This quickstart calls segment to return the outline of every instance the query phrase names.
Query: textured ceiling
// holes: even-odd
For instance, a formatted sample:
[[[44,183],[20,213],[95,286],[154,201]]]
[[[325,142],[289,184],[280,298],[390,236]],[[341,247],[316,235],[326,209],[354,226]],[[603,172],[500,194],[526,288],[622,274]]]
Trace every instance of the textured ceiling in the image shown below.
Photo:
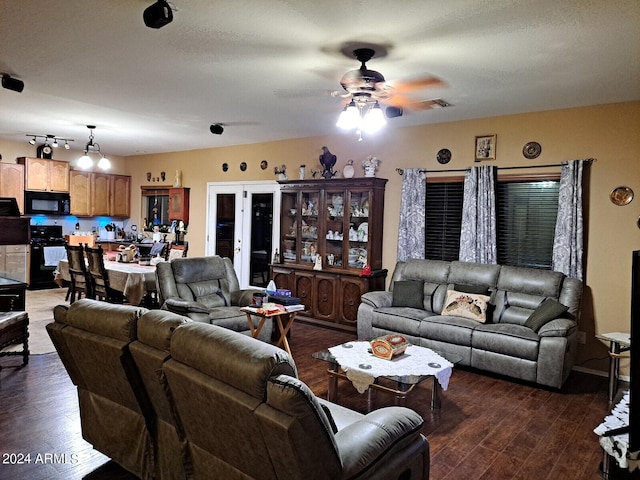
[[[142,13],[152,0],[0,0],[0,71],[25,81],[22,94],[0,88],[0,140],[26,141],[25,133],[51,134],[74,139],[73,149],[82,149],[88,138],[87,124],[97,125],[95,136],[105,153],[125,155],[185,150],[339,133],[334,123],[345,101],[328,93],[340,89],[339,80],[345,72],[360,65],[342,53],[360,45],[377,44],[386,55],[376,56],[366,66],[383,74],[390,83],[433,75],[443,80],[447,86],[414,91],[416,101],[440,97],[453,104],[451,108],[414,112],[390,120],[387,128],[561,108],[640,100],[640,3],[636,0],[405,0],[401,2],[342,0],[243,1],[175,0],[174,21],[159,30],[144,27]],[[225,123],[224,135],[212,135],[208,130],[211,123]]]

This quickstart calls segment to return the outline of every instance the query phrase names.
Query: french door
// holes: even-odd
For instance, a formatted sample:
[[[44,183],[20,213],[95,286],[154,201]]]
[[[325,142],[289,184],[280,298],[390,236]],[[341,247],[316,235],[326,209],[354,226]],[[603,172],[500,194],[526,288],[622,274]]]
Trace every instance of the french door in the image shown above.
[[[268,266],[279,243],[280,198],[279,185],[275,182],[209,182],[207,186],[207,232],[206,255],[217,255],[228,257],[232,260],[241,288],[246,288],[250,286],[266,287],[269,280],[269,270]]]

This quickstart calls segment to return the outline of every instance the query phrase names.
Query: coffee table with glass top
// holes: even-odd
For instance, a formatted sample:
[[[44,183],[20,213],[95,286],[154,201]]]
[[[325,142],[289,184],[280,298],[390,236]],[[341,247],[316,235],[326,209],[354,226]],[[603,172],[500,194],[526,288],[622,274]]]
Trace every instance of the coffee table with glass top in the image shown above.
[[[409,393],[414,390],[416,386],[428,379],[432,379],[432,386],[431,409],[439,409],[441,405],[440,395],[442,387],[435,374],[403,374],[403,363],[401,357],[391,360],[397,368],[398,375],[380,374],[376,368],[377,361],[390,362],[376,358],[371,354],[372,362],[358,365],[363,371],[376,378],[366,388],[367,398],[367,409],[371,411],[372,391],[383,391],[394,395],[397,404],[403,405]],[[342,379],[352,381],[343,367],[329,349],[312,353],[312,357],[330,364],[328,371],[329,378],[327,400],[334,402],[338,401],[338,380]],[[455,354],[435,352],[426,348],[412,345],[408,352],[423,349],[427,353],[435,354],[454,365],[461,361],[462,357]],[[343,345],[350,349],[350,345],[366,344],[370,342],[347,342]],[[440,363],[433,363],[434,368],[440,368]],[[389,371],[388,365],[383,364],[385,372]]]

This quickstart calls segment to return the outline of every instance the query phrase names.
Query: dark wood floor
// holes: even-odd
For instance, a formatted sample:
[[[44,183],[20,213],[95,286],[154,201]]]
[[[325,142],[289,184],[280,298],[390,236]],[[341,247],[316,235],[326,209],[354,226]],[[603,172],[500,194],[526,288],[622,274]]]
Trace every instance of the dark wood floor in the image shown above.
[[[431,480],[500,479],[598,479],[602,453],[593,430],[607,413],[606,378],[573,372],[563,391],[548,390],[456,367],[447,391],[443,392],[441,410],[430,411],[430,382],[426,382],[409,396],[407,406],[419,412],[425,420],[423,431],[431,444]],[[29,364],[23,369],[18,358],[1,358],[0,362],[5,367],[0,373],[0,479],[44,480],[57,479],[133,479],[129,475],[93,449],[81,437],[76,391],[56,354],[33,355]],[[311,358],[312,352],[356,338],[353,334],[297,323],[292,330],[291,346],[300,376],[318,396],[327,396],[326,364]],[[367,396],[358,394],[349,383],[340,383],[340,403],[364,413]],[[393,399],[382,392],[374,396],[374,408],[391,404]],[[30,454],[30,463],[11,465],[18,455]]]

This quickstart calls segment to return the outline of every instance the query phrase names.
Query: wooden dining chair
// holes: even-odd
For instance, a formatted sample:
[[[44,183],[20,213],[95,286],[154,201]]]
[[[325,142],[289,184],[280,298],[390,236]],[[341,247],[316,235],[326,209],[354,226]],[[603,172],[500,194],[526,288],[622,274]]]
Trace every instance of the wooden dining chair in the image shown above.
[[[65,246],[69,268],[70,284],[66,297],[69,300],[70,304],[81,298],[83,294],[87,298],[93,298],[93,294],[91,290],[91,282],[85,261],[84,249],[82,245],[70,245],[66,244]]]
[[[123,303],[124,298],[122,293],[114,290],[110,287],[108,273],[104,264],[104,254],[101,245],[92,248],[87,245],[84,248],[88,262],[88,271],[91,283],[91,288],[92,298],[109,302],[110,303]]]

